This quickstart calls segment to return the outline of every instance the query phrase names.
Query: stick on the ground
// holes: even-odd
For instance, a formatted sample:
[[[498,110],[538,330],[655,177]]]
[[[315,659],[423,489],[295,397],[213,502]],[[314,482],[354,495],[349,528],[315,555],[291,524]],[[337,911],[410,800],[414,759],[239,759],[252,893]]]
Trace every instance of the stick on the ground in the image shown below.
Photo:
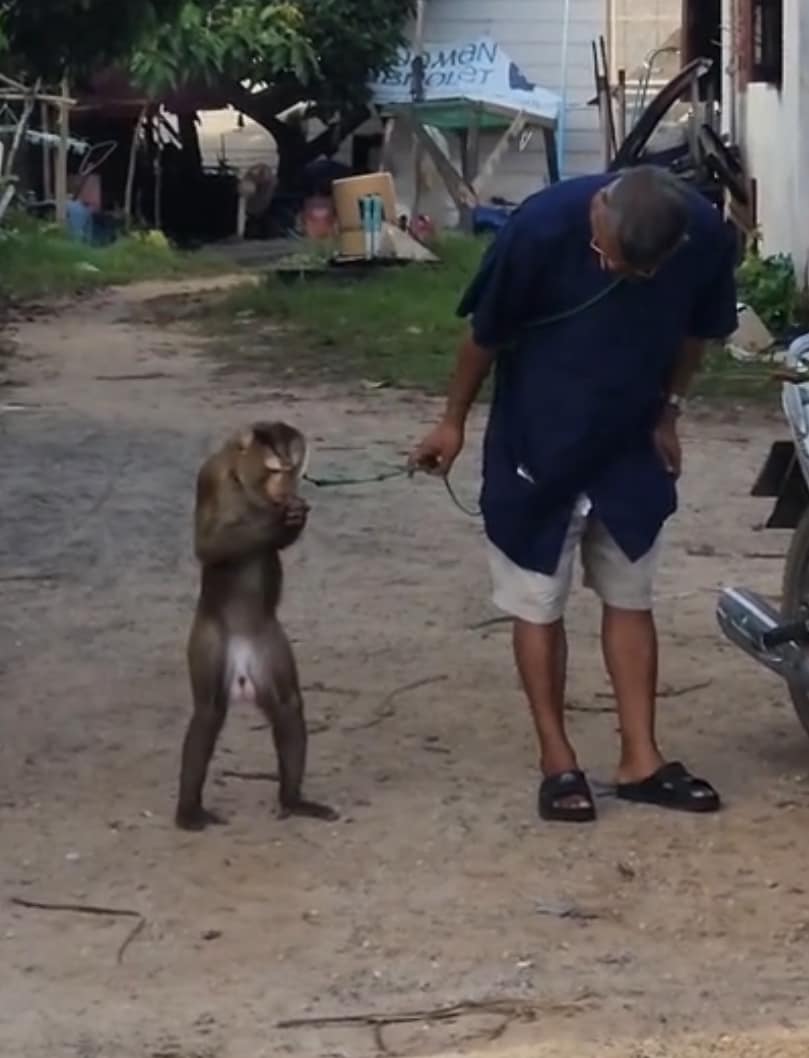
[[[395,700],[402,695],[416,690],[428,685],[447,680],[447,675],[437,675],[417,680],[395,689],[386,696],[373,717],[367,721],[346,727],[345,731],[355,731],[370,728],[392,717],[395,713]]]
[[[576,713],[591,714],[597,715],[602,714],[613,714],[616,710],[611,706],[585,706],[572,703],[565,703],[565,711]],[[610,694],[608,697],[612,697]]]
[[[45,573],[25,573],[4,575],[0,575],[0,582],[6,583],[17,582],[31,582],[54,581],[60,579],[60,575],[56,573]]]
[[[126,950],[146,925],[146,920],[142,913],[131,909],[120,909],[91,905],[34,901],[18,897],[11,897],[11,903],[27,909],[68,912],[99,916],[137,918],[137,922],[129,932],[119,947],[116,956],[116,963],[121,964]]]
[[[512,622],[513,618],[506,616],[499,616],[490,618],[484,620],[467,626],[467,631],[476,631],[485,629],[493,626]]]
[[[489,1000],[466,1000],[450,1006],[383,1014],[369,1013],[290,1019],[276,1023],[279,1029],[365,1026],[369,1027],[432,1021],[445,1021],[480,1014],[489,1014],[513,1017],[532,1018],[535,1014],[535,1004],[519,999],[493,999]]]
[[[220,773],[223,778],[229,778],[250,781],[257,781],[280,782],[278,773],[258,771],[244,771],[224,770]]]
[[[707,688],[713,681],[709,679],[695,684],[688,685],[678,688],[670,688],[662,689],[657,692],[657,698],[663,699],[680,697]],[[595,697],[605,699],[613,699],[615,695],[611,692],[598,692]]]

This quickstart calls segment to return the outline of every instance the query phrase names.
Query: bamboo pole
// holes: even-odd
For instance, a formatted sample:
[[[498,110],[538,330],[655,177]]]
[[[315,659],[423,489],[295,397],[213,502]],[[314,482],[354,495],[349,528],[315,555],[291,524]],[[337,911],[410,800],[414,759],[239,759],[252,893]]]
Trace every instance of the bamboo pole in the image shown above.
[[[78,101],[67,95],[56,95],[49,93],[45,93],[38,91],[19,92],[0,89],[0,102],[23,102],[35,95],[35,102],[45,102],[55,106],[59,106],[64,104],[72,108]],[[124,102],[132,102],[128,100]]]
[[[57,149],[55,180],[56,219],[59,224],[65,224],[67,217],[67,178],[70,104],[67,100],[68,93],[66,79],[63,79],[61,87],[62,99],[59,105],[59,143]]]
[[[17,124],[9,151],[5,161],[5,176],[12,176],[17,155],[36,103],[36,95],[40,83],[38,80],[33,91],[26,97],[22,112]]]
[[[42,144],[42,165],[43,199],[49,203],[53,197],[53,175],[51,151],[50,143],[45,139]],[[49,105],[44,102],[40,102],[40,118],[42,131],[47,136],[50,132],[50,116]]]
[[[19,92],[25,93],[26,89],[25,85],[18,81],[0,72],[0,84],[5,84]]]

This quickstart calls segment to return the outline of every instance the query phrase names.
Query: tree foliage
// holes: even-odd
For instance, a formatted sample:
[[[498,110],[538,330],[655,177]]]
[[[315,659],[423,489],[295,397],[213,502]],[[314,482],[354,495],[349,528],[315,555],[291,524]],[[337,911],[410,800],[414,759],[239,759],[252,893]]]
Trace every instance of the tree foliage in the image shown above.
[[[132,69],[139,81],[154,91],[200,80],[224,82],[250,91],[261,85],[264,109],[278,101],[276,111],[306,97],[332,112],[346,103],[364,100],[369,74],[387,66],[393,57],[413,8],[411,0],[226,0],[183,0],[175,19],[144,34],[132,58]]]
[[[314,98],[327,108],[336,108],[346,103],[356,103],[366,99],[369,75],[378,73],[389,66],[403,40],[406,27],[415,5],[409,0],[298,0],[313,49],[318,58],[318,73],[314,86]]]
[[[303,15],[296,3],[249,0],[238,3],[227,0],[184,0],[175,19],[155,27],[143,35],[131,58],[131,69],[139,83],[154,93],[191,83],[230,80],[252,84],[262,81],[270,70],[273,80],[296,80],[303,84],[314,74],[317,63],[311,44],[306,35]]]
[[[0,34],[12,67],[31,76],[57,80],[64,74],[85,74],[128,55],[135,41],[145,33],[154,32],[156,27],[175,18],[183,0],[0,0]]]

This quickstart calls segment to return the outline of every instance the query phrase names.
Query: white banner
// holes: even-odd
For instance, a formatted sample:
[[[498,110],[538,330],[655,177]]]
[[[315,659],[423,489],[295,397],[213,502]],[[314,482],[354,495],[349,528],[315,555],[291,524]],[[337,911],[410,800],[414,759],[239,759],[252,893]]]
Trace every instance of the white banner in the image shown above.
[[[452,44],[426,44],[424,48],[424,102],[458,99],[508,106],[527,114],[553,120],[557,119],[561,103],[559,95],[530,82],[497,42],[487,36],[476,40]],[[412,101],[412,71],[414,52],[411,47],[399,50],[395,64],[371,84],[374,101],[379,104],[404,104]]]

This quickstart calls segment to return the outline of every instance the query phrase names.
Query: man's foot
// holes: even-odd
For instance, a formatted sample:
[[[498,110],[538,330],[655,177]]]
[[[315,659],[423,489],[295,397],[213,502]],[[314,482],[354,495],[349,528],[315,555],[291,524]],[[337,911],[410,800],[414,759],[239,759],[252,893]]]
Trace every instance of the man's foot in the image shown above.
[[[539,816],[546,821],[582,823],[595,821],[596,813],[594,799],[585,775],[579,770],[570,770],[546,777],[541,784],[539,794]]]
[[[619,782],[616,787],[616,795],[618,799],[693,813],[710,813],[718,811],[721,806],[719,794],[707,781],[692,776],[682,763],[676,761],[665,764],[645,779],[638,782]]]
[[[305,800],[296,800],[298,801],[279,805],[279,819],[287,819],[295,816],[329,822],[337,821],[340,817],[338,812],[330,806]]]
[[[194,832],[203,830],[210,825],[217,826],[226,825],[227,821],[220,815],[199,806],[189,807],[178,807],[175,817],[176,826],[181,829]]]

